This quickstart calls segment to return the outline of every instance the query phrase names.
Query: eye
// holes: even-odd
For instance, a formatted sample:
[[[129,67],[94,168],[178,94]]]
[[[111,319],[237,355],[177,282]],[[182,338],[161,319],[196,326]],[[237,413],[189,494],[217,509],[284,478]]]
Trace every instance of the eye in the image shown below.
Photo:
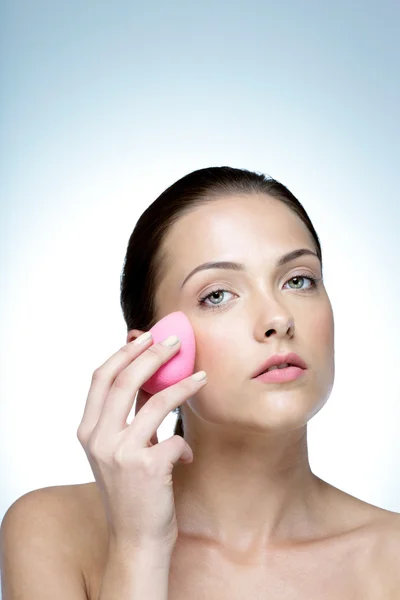
[[[206,304],[206,300],[210,299],[210,301],[212,296],[214,300],[215,299],[217,300],[219,299],[215,297],[223,293],[232,293],[228,291],[221,288],[212,291],[205,296],[199,299],[198,303],[202,309],[207,308],[205,309],[212,308],[210,309],[217,308],[218,308],[221,303],[220,301],[216,304],[210,306],[210,305]]]
[[[221,298],[221,293],[233,293],[222,288],[218,288],[213,290],[206,295],[202,297],[198,300],[198,304],[201,308],[206,310],[209,309],[213,310],[225,305],[227,303],[218,302],[211,305],[205,302],[210,299],[217,300],[219,295]],[[298,282],[301,283],[307,279],[312,283],[306,288],[300,287],[292,287],[289,289],[303,291],[307,293],[317,287],[317,283],[321,280],[311,276],[307,274],[298,274],[289,279],[287,283],[291,282],[295,282],[295,286]]]
[[[300,289],[300,291],[306,291],[310,289],[315,288],[317,283],[320,280],[309,275],[303,274],[298,274],[289,279],[287,283],[291,282],[292,281],[303,281],[307,278],[310,282],[311,280],[311,285],[307,288],[290,288],[293,289]]]

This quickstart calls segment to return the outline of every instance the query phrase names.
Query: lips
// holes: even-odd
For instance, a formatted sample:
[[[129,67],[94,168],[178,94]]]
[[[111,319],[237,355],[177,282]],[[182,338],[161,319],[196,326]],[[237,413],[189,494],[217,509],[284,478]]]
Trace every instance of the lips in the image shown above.
[[[290,353],[283,355],[275,355],[271,357],[261,364],[257,370],[253,373],[252,378],[254,378],[267,371],[268,368],[274,366],[278,366],[285,363],[289,364],[291,366],[296,366],[302,369],[307,369],[307,366],[303,359],[298,355],[294,353]]]

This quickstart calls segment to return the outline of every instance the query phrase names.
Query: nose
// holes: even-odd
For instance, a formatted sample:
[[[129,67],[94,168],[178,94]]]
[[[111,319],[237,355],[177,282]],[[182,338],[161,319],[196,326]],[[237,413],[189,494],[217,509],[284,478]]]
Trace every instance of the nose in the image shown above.
[[[267,321],[260,321],[256,326],[255,338],[261,342],[268,340],[271,336],[275,336],[279,338],[284,338],[286,337],[293,338],[295,326],[293,317],[282,309],[280,309],[276,314]]]

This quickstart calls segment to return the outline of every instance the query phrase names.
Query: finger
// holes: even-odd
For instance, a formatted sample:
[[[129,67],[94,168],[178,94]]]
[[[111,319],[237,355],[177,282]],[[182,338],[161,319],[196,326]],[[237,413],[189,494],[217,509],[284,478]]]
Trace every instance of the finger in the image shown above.
[[[153,395],[147,392],[142,388],[140,388],[137,395],[135,406],[135,418],[139,411]]]
[[[83,437],[89,437],[98,422],[104,406],[105,401],[110,391],[111,387],[119,373],[123,370],[153,343],[153,339],[151,338],[142,344],[135,344],[136,341],[128,343],[121,348],[99,367],[93,372],[91,384],[86,401],[85,407],[81,422],[78,428],[78,436]]]
[[[171,462],[171,472],[175,463],[179,460],[184,463],[188,463],[193,461],[193,451],[187,442],[179,435],[175,435],[163,441],[151,450],[154,456],[157,453],[155,460],[164,461],[167,459]]]
[[[135,416],[146,403],[152,396],[153,395],[147,392],[142,388],[140,388],[138,392],[135,404]],[[150,445],[154,445],[159,444],[157,431],[156,431],[150,440]]]
[[[173,409],[181,405],[189,398],[194,396],[207,382],[206,378],[201,381],[195,381],[192,376],[176,383],[155,394],[147,403],[145,403],[132,422],[125,430],[125,434],[132,437],[135,447],[144,447],[148,445],[148,442],[161,425],[164,420]]]
[[[104,403],[98,422],[96,429],[103,432],[107,435],[118,433],[124,430],[127,424],[127,420],[133,405],[134,400],[139,390],[143,385],[158,369],[178,352],[180,347],[180,342],[171,347],[164,346],[161,342],[149,347],[123,370],[117,376]]]

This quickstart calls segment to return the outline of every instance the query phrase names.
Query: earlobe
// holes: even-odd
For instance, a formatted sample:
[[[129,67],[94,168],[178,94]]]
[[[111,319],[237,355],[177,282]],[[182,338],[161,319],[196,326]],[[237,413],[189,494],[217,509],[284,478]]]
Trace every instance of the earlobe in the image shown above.
[[[127,337],[127,344],[131,342],[141,335],[141,334],[145,333],[143,330],[133,329],[129,331]]]

